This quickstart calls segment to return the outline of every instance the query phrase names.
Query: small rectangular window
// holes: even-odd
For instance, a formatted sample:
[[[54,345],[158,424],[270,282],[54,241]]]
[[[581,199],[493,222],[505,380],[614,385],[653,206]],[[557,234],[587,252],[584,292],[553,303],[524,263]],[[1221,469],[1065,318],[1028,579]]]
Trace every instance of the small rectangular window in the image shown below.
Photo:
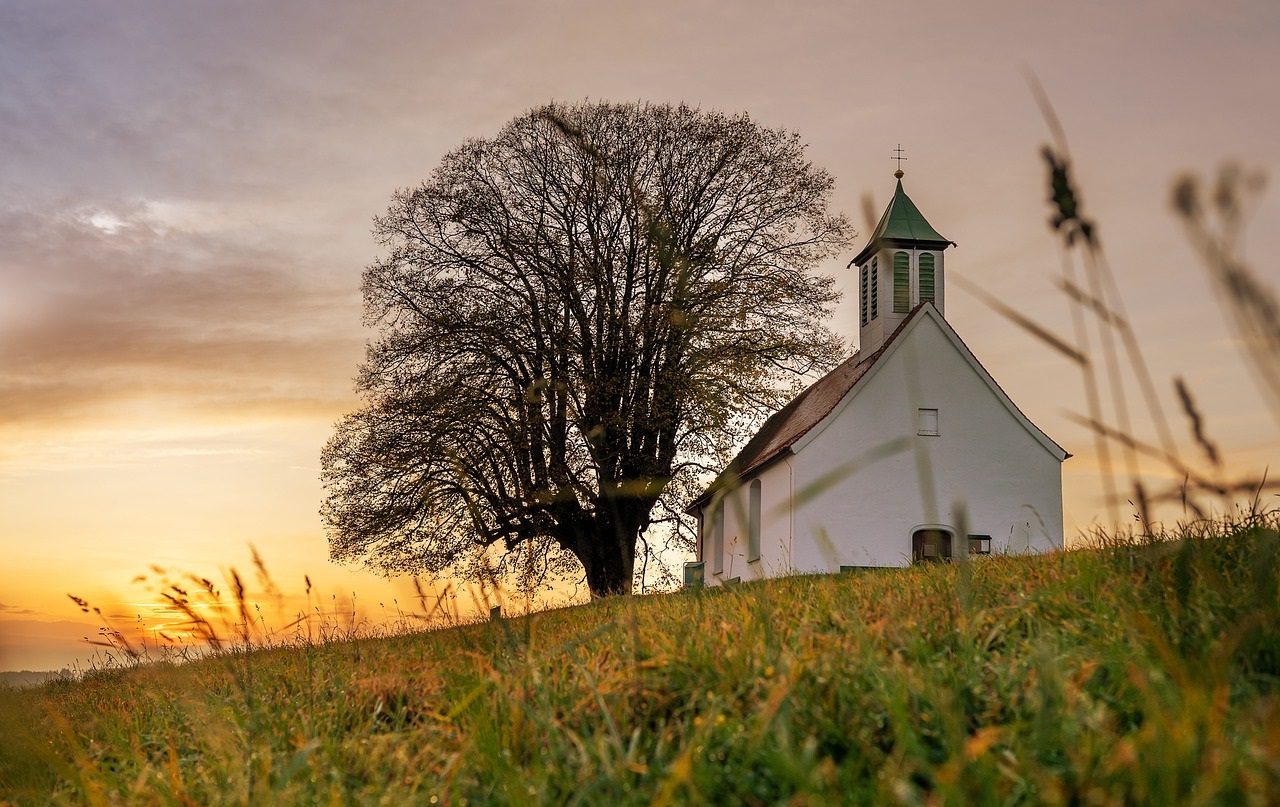
[[[991,552],[991,542],[992,540],[990,535],[981,535],[971,534],[967,536],[970,555],[989,555]]]
[[[701,562],[686,562],[684,569],[684,588],[700,588],[704,586],[705,563]]]
[[[920,408],[918,411],[918,435],[925,436],[940,436],[939,423],[939,410],[935,408]]]

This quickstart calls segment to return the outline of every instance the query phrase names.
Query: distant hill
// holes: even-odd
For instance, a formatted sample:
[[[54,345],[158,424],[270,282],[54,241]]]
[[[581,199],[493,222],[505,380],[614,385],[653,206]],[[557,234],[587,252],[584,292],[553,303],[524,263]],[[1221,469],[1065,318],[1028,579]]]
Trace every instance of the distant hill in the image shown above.
[[[70,670],[65,669],[60,671],[14,671],[0,672],[0,685],[5,685],[17,688],[37,685],[59,677],[71,677],[72,674]]]

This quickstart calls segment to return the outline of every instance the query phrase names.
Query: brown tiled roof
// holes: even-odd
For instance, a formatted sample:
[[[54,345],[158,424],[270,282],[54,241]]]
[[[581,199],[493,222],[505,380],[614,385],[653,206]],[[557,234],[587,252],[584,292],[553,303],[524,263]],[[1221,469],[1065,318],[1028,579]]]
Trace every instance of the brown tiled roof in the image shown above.
[[[909,323],[916,318],[922,306],[918,306],[899,325],[877,350],[869,355],[855,354],[805,390],[767,420],[711,485],[686,508],[686,512],[691,512],[707,500],[721,487],[731,480],[739,479],[779,458],[815,426],[828,416],[845,396],[872,367]]]

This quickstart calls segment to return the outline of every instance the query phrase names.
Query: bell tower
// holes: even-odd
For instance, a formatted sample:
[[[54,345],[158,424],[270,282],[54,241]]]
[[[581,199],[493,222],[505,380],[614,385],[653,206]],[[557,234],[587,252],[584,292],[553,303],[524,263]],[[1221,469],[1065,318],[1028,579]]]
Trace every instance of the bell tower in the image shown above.
[[[931,302],[945,318],[944,249],[955,245],[932,227],[904,191],[901,150],[900,145],[898,151],[899,168],[894,173],[897,183],[893,197],[867,243],[850,264],[857,266],[859,294],[860,350],[865,357],[878,349],[917,305]]]

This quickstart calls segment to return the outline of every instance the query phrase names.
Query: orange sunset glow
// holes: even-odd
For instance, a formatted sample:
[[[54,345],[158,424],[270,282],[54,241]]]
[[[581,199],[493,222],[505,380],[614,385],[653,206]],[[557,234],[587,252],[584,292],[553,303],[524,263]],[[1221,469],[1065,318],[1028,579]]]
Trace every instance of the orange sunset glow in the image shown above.
[[[1068,304],[1054,281],[1063,271],[1062,245],[1050,229],[1042,145],[1052,137],[1027,76],[1040,83],[1064,129],[1088,215],[1092,216],[1175,437],[1191,454],[1195,446],[1171,381],[1183,377],[1234,475],[1280,473],[1280,426],[1169,203],[1172,181],[1189,171],[1210,182],[1226,160],[1268,176],[1272,184],[1253,198],[1241,244],[1243,258],[1272,289],[1280,287],[1280,103],[1280,5],[1271,0],[1045,4],[1006,2],[622,2],[594,0],[281,4],[79,0],[70,3],[8,4],[0,17],[0,670],[47,670],[87,663],[105,624],[136,640],[199,643],[198,631],[160,593],[207,578],[222,599],[192,599],[219,624],[235,624],[232,569],[243,578],[262,630],[319,629],[307,615],[376,623],[425,610],[412,581],[331,563],[320,517],[319,453],[338,417],[360,405],[351,384],[372,332],[362,325],[360,271],[379,254],[368,230],[395,190],[425,180],[444,154],[469,138],[490,136],[517,114],[554,99],[678,102],[752,115],[760,124],[799,131],[812,161],[837,178],[832,209],[847,211],[865,237],[864,210],[881,211],[893,190],[893,148],[901,142],[911,197],[956,244],[947,269],[1064,338],[1073,338]],[[952,286],[946,317],[1027,416],[1074,456],[1063,467],[1067,535],[1109,520],[1093,436],[1071,416],[1086,409],[1077,368],[962,288]],[[852,253],[825,266],[846,292],[832,325],[856,346],[857,282],[844,268]],[[485,594],[445,580],[422,582],[460,614],[483,609]],[[1175,485],[1178,479],[1154,463],[1143,473]],[[1132,430],[1151,440],[1153,424],[1140,414]],[[539,607],[583,592],[548,592]]]

